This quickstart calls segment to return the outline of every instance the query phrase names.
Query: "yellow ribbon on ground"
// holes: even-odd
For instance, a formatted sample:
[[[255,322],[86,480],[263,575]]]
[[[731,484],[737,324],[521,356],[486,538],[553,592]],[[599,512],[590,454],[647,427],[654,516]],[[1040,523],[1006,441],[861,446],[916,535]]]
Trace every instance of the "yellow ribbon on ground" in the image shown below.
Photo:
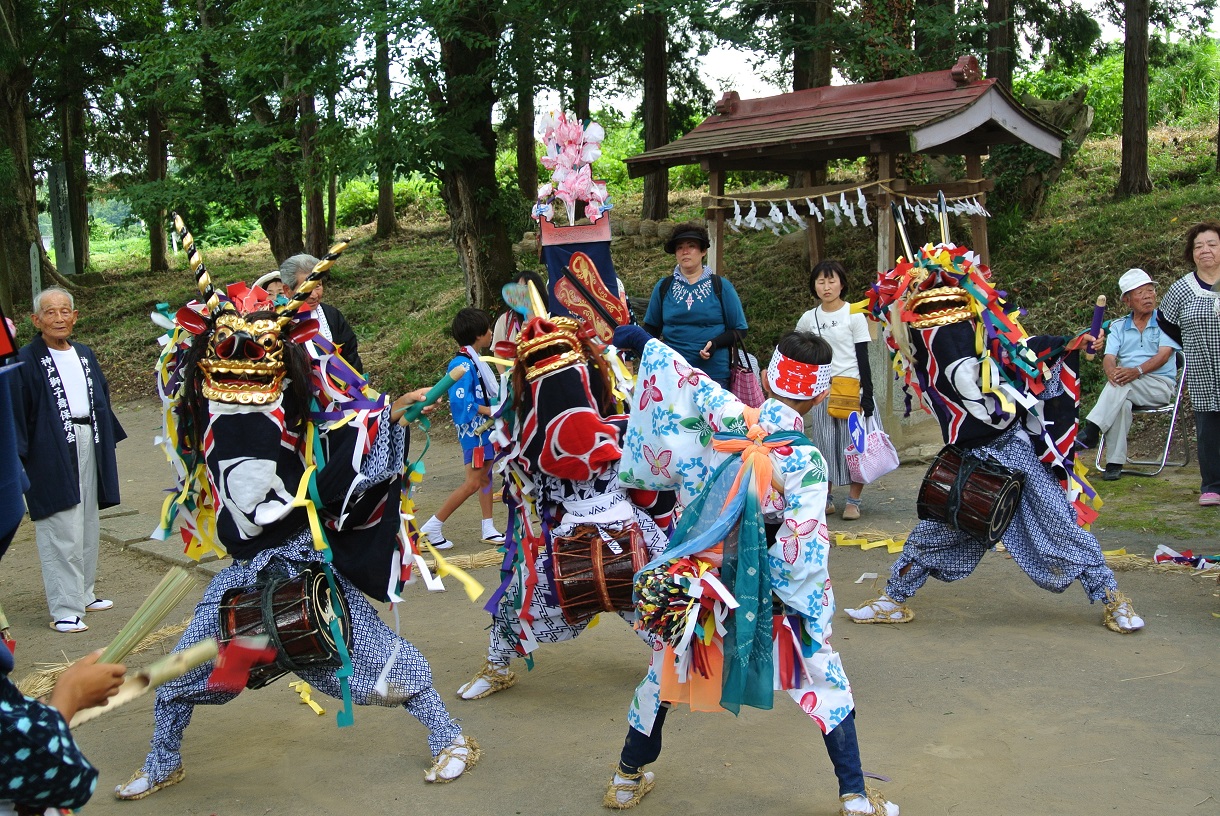
[[[871,539],[864,537],[849,537],[846,533],[837,532],[835,536],[835,546],[859,546],[863,552],[885,546],[889,554],[897,554],[903,549],[907,536],[895,537],[884,537],[876,539]]]
[[[321,716],[325,714],[325,710],[316,702],[312,698],[312,688],[305,680],[294,681],[289,683],[287,687],[299,694],[301,703],[309,706],[317,715]]]

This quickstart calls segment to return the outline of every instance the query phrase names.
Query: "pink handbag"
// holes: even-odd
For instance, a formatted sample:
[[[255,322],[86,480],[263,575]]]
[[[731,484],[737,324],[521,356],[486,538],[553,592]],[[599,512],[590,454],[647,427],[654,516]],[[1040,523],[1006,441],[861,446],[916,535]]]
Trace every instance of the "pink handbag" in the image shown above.
[[[734,346],[731,350],[730,365],[730,391],[745,404],[753,408],[759,408],[765,399],[760,380],[757,360],[742,349]]]
[[[851,480],[857,483],[868,484],[895,470],[899,465],[898,453],[875,414],[863,420],[864,437],[863,452],[858,452],[854,441],[845,449],[844,453]]]

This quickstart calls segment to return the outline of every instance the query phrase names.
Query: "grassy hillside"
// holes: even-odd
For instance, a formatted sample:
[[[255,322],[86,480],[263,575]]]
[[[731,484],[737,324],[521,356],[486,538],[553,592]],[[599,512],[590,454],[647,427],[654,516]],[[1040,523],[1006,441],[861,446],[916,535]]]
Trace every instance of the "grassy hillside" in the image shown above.
[[[998,285],[1029,312],[1025,324],[1032,332],[1064,332],[1087,324],[1096,295],[1106,293],[1117,304],[1116,277],[1132,265],[1142,267],[1164,286],[1188,270],[1181,258],[1183,230],[1198,219],[1220,217],[1220,185],[1214,172],[1215,132],[1155,131],[1149,137],[1155,192],[1121,202],[1112,198],[1119,162],[1119,144],[1114,138],[1087,142],[1050,196],[1040,219],[1027,221],[999,215],[991,221],[992,260]],[[351,247],[335,268],[325,296],[343,311],[360,336],[362,356],[376,386],[391,391],[436,381],[454,348],[446,332],[453,314],[464,305],[461,274],[444,220],[408,212],[400,238],[375,242],[370,226],[355,230]],[[139,256],[94,256],[97,273],[85,276],[78,287],[79,339],[95,348],[119,399],[152,395],[150,371],[158,351],[157,330],[146,316],[161,301],[176,309],[193,294],[193,282],[182,255],[173,256],[174,271],[161,275],[149,274]],[[726,273],[741,293],[751,327],[749,347],[761,350],[789,328],[812,303],[802,271],[800,234],[777,237],[766,231],[747,235],[731,234],[726,242]],[[631,294],[645,296],[671,262],[656,240],[621,234],[611,247],[616,268]],[[203,249],[204,259],[215,281],[252,280],[275,265],[265,240],[235,248]],[[863,288],[874,267],[875,239],[869,229],[844,227],[827,229],[829,254],[844,259],[854,276],[853,287]],[[679,191],[671,199],[674,220],[700,216],[700,191]],[[638,218],[639,198],[617,199],[614,219]],[[956,240],[969,241],[964,224],[954,230]],[[537,261],[524,255],[518,260],[522,268],[533,268]],[[24,342],[33,331],[26,321],[20,338]],[[1085,383],[1095,382],[1096,373],[1091,366]]]

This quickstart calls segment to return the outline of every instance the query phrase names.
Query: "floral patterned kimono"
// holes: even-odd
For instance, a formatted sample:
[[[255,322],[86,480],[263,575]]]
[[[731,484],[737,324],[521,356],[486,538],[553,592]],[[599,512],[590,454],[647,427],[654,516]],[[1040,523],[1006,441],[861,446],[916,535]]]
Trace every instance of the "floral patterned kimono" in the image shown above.
[[[627,720],[633,729],[649,735],[662,702],[687,702],[695,710],[738,709],[740,703],[770,709],[774,690],[786,690],[826,734],[842,722],[854,708],[849,682],[830,640],[834,604],[827,562],[829,543],[824,513],[827,485],[824,458],[803,435],[801,416],[781,402],[770,398],[755,412],[662,343],[653,339],[645,347],[633,396],[619,478],[632,487],[657,490],[678,489],[685,512],[668,549],[643,572],[684,557],[719,566],[704,573],[702,590],[720,598],[713,623],[694,635],[701,653],[695,658],[658,638],[646,677],[637,688]],[[781,522],[774,543],[768,547],[762,533],[765,519]]]

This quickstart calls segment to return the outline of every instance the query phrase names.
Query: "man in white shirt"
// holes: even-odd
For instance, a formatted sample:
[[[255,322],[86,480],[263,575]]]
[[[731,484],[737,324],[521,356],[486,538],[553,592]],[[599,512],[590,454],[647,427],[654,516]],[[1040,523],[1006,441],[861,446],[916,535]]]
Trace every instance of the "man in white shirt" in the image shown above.
[[[1132,309],[1128,315],[1113,321],[1106,337],[1103,364],[1107,379],[1096,405],[1088,415],[1078,437],[1078,443],[1087,448],[1095,447],[1104,434],[1106,450],[1106,464],[1103,481],[1119,480],[1127,455],[1127,435],[1132,422],[1132,406],[1164,406],[1172,399],[1177,371],[1174,352],[1181,347],[1168,335],[1162,333],[1157,322],[1157,299],[1154,282],[1143,269],[1130,269],[1119,278],[1122,301]]]
[[[99,546],[99,510],[120,503],[115,445],[127,436],[111,410],[108,385],[93,351],[69,339],[79,316],[70,292],[54,286],[36,296],[31,320],[41,333],[19,351],[20,369],[14,412],[18,454],[31,482],[25,494],[27,508],[35,528],[52,628],[63,633],[84,632],[86,613],[112,608],[113,602],[99,597],[94,589]]]

